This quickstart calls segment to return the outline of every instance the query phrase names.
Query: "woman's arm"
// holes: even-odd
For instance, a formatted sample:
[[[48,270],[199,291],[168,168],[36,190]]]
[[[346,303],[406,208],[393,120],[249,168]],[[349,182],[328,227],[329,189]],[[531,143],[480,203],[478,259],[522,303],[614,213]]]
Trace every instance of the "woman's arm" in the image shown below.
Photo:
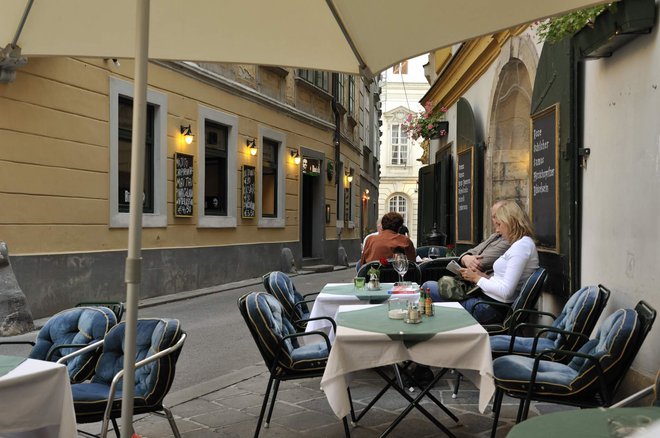
[[[512,246],[506,259],[506,266],[503,275],[494,275],[489,278],[482,278],[478,280],[477,284],[482,290],[488,296],[502,302],[509,303],[514,301],[516,296],[518,283],[531,254],[531,251],[521,241],[521,245]]]

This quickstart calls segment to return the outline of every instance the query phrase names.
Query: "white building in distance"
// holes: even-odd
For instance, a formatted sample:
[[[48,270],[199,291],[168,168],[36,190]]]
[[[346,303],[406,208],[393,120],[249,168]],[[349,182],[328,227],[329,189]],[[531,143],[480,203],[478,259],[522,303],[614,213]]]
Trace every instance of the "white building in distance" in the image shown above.
[[[381,169],[379,189],[379,217],[390,211],[397,211],[403,215],[405,224],[409,230],[409,236],[416,246],[418,201],[418,172],[421,165],[420,159],[423,153],[421,146],[422,139],[412,140],[403,129],[403,124],[407,116],[412,113],[417,113],[423,110],[419,102],[429,88],[429,84],[424,74],[424,65],[428,60],[428,55],[421,55],[390,68],[381,74],[382,130],[381,155]]]

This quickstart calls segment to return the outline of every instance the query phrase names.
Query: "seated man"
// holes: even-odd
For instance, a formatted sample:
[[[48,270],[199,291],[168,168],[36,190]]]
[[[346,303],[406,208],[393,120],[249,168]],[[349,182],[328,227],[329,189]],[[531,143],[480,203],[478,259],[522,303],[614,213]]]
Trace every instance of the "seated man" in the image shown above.
[[[416,255],[414,245],[409,238],[398,233],[398,231],[403,224],[403,218],[399,213],[393,212],[389,212],[384,215],[381,220],[381,225],[382,231],[366,240],[360,261],[360,265],[372,261],[392,257],[396,248],[401,248],[409,260],[414,262]]]
[[[365,236],[363,241],[361,245],[361,255],[364,250],[365,245],[368,239],[379,234],[382,230],[381,222],[381,218],[378,218],[377,222],[376,223],[376,231],[369,234]],[[356,271],[359,272],[359,270],[362,264],[360,259],[356,264]]]
[[[487,274],[492,272],[494,262],[509,249],[510,244],[499,232],[494,232],[485,240],[475,247],[464,252],[458,259],[459,264],[465,268],[482,272]],[[453,277],[444,277],[438,281],[427,281],[422,286],[425,290],[430,289],[432,299],[434,302],[441,301],[441,288],[442,290],[442,295],[446,299],[452,298],[459,299],[463,297],[465,291],[471,289],[474,285],[459,278]],[[504,201],[498,201],[491,208],[491,220],[494,224],[496,212]]]

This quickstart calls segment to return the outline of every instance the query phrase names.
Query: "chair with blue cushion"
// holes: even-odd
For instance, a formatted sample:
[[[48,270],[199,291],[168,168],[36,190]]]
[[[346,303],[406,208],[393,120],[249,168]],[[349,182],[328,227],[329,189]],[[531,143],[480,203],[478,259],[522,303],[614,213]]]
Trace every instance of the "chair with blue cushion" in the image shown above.
[[[170,410],[162,404],[170,388],[174,379],[177,360],[186,337],[185,332],[181,329],[179,320],[150,318],[137,320],[136,343],[134,399],[134,414],[154,413],[166,417],[175,437],[181,437]],[[94,376],[89,382],[72,384],[72,392],[77,423],[102,422],[101,436],[106,437],[108,430],[108,422],[112,421],[115,431],[119,435],[116,419],[121,417],[121,402],[122,398],[125,325],[122,321],[109,331],[103,342],[103,351],[97,363]]]
[[[499,357],[493,363],[496,392],[493,404],[494,418],[491,436],[495,437],[503,395],[505,394],[521,400],[516,421],[526,420],[531,400],[583,407],[606,407],[611,405],[617,390],[651,328],[657,312],[644,301],[640,301],[634,309],[619,309],[609,316],[601,325],[593,338],[583,345],[579,351],[555,350],[544,351],[533,357],[510,355]],[[568,365],[546,359],[556,353],[572,357]]]
[[[538,267],[530,276],[523,285],[520,292],[512,304],[496,303],[483,301],[476,304],[473,308],[477,308],[480,305],[488,305],[501,308],[506,310],[506,315],[502,322],[483,325],[490,335],[494,335],[506,333],[519,324],[526,322],[529,318],[530,314],[526,310],[533,309],[536,305],[541,293],[548,272],[542,267]]]
[[[304,331],[304,324],[299,321],[309,317],[310,311],[308,304],[315,300],[307,298],[318,294],[318,292],[311,293],[303,295],[298,292],[289,276],[282,272],[278,271],[273,271],[266,274],[262,277],[264,286],[268,292],[277,298],[284,308],[288,318],[297,328],[300,331]]]
[[[526,322],[529,318],[530,314],[527,310],[533,309],[539,299],[547,274],[544,268],[538,267],[530,276],[523,285],[519,294],[512,304],[498,303],[490,301],[480,301],[475,304],[472,309],[473,316],[478,320],[480,319],[475,315],[474,310],[480,306],[489,306],[501,309],[506,312],[504,317],[501,322],[482,325],[489,335],[493,336],[509,332],[519,325]],[[456,398],[459,390],[462,376],[459,372],[456,377],[452,398]],[[437,292],[437,282],[434,286]]]
[[[610,291],[602,285],[597,286],[586,286],[577,291],[566,303],[560,315],[556,319],[552,314],[532,309],[525,309],[520,311],[535,315],[542,315],[549,316],[555,319],[551,326],[539,324],[522,323],[513,328],[510,335],[495,335],[490,338],[493,357],[497,357],[508,354],[515,354],[533,356],[538,352],[546,350],[560,350],[577,351],[589,338],[610,296]],[[533,337],[518,336],[522,331],[530,328],[539,330]],[[564,355],[554,355],[551,359],[555,361],[565,361],[568,357]]]
[[[99,348],[106,333],[117,323],[115,315],[111,310],[105,307],[78,307],[62,311],[51,317],[40,330],[35,341],[4,341],[0,344],[28,344],[34,346],[28,356],[29,358],[55,362],[89,345],[94,345],[94,348],[87,348],[85,352],[66,362],[71,382],[75,383],[85,381],[93,374],[100,352]]]
[[[325,333],[318,331],[306,333],[297,331],[287,316],[282,304],[272,295],[262,292],[252,292],[239,298],[238,305],[240,312],[243,317],[269,371],[270,375],[254,437],[258,437],[272,388],[273,394],[265,424],[265,428],[269,425],[280,382],[283,381],[323,376],[331,346],[329,339]],[[298,341],[303,337],[313,336],[323,336],[323,342],[303,345]],[[345,431],[349,437],[346,418],[344,419]]]

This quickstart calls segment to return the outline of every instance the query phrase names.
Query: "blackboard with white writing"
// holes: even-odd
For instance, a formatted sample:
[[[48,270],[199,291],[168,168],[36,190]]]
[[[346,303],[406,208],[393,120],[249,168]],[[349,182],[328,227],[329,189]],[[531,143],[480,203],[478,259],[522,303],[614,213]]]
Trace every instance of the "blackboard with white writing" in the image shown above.
[[[242,172],[242,218],[252,218],[256,217],[256,176],[255,167],[244,164]]]
[[[175,153],[174,160],[174,213],[176,217],[191,217],[193,214],[193,202],[194,198],[193,193],[193,156],[180,153]]]
[[[474,210],[473,206],[474,186],[474,149],[472,147],[458,154],[456,180],[456,242],[470,244],[474,243],[473,228],[473,220]]]
[[[557,235],[559,236],[557,174],[558,162],[559,104],[552,106],[532,115],[532,139],[530,183],[531,196],[530,200],[531,218],[534,226],[539,248],[555,251],[559,251]]]

